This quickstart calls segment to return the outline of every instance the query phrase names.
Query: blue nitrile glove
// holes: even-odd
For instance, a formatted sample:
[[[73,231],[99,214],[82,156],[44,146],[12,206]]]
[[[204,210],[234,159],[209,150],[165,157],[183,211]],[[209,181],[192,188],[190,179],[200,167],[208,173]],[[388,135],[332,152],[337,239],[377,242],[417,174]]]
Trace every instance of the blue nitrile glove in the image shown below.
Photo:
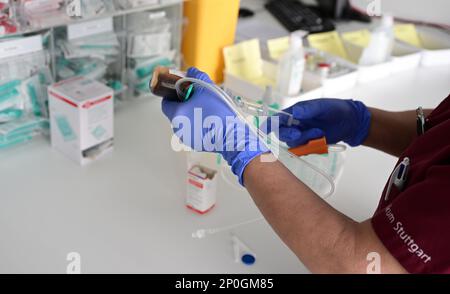
[[[311,140],[325,136],[329,144],[334,144],[342,141],[353,147],[361,145],[367,137],[369,131],[371,119],[371,114],[366,106],[361,102],[352,100],[332,99],[317,99],[313,100],[300,102],[286,109],[285,112],[292,114],[294,118],[300,122],[300,126],[289,126],[287,117],[280,114],[280,124],[279,137],[281,141],[286,142],[289,147],[296,147],[305,144]]]
[[[247,165],[256,157],[269,151],[264,145],[259,143],[256,135],[251,135],[247,126],[242,122],[239,124],[227,124],[231,119],[237,121],[235,112],[219,97],[214,93],[207,89],[195,84],[194,93],[188,101],[181,103],[168,101],[167,99],[163,99],[162,104],[162,110],[172,123],[175,134],[179,137],[184,144],[199,152],[204,151],[209,152],[213,152],[221,154],[231,167],[233,173],[239,177],[239,181],[243,186],[243,173]],[[195,68],[190,68],[187,73],[188,77],[199,79],[207,82],[212,83],[207,74],[202,72]],[[208,122],[212,118],[215,122],[205,129],[204,124]],[[190,137],[186,136],[186,131],[190,131]],[[190,122],[190,127],[185,124]]]

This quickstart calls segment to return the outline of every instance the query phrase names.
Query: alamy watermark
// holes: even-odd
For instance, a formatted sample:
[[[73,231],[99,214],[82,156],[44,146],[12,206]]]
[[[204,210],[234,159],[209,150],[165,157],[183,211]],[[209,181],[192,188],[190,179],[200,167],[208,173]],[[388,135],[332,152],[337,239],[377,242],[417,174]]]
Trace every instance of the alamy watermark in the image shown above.
[[[69,262],[66,268],[66,273],[69,274],[81,274],[81,255],[77,252],[71,252],[67,254],[66,260],[69,261]]]
[[[366,12],[368,16],[373,17],[378,17],[382,16],[382,13],[381,8],[382,10],[381,4],[381,0],[368,0],[368,3],[366,7]]]
[[[82,15],[82,5],[81,0],[66,0],[66,12],[68,16],[73,17],[81,17]]]
[[[193,118],[188,116],[180,115],[174,117],[171,122],[174,129],[174,134],[171,141],[172,149],[177,152],[188,151],[225,152],[248,152],[271,151],[271,156],[263,154],[261,157],[261,162],[272,162],[278,158],[279,152],[278,140],[271,140],[269,133],[273,133],[277,136],[279,132],[279,116],[266,117],[264,116],[252,117],[246,122],[234,116],[221,117],[212,115],[204,117],[203,112],[201,108],[195,108]],[[250,123],[254,123],[254,127],[248,127]],[[261,137],[260,134],[266,134]]]
[[[369,274],[381,274],[381,257],[379,253],[377,252],[371,252],[367,255],[366,259],[368,262],[367,268],[366,269],[366,273]]]

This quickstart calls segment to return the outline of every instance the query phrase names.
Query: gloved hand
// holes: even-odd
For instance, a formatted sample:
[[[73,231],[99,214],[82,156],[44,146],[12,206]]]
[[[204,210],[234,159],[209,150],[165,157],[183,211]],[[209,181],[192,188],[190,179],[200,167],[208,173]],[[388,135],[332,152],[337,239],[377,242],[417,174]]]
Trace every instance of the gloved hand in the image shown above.
[[[238,120],[234,111],[219,97],[214,93],[207,89],[198,85],[194,85],[194,93],[190,99],[183,103],[173,102],[164,98],[162,102],[162,109],[164,113],[172,123],[173,129],[175,133],[181,140],[186,145],[199,152],[204,151],[209,152],[213,152],[221,154],[231,167],[233,173],[239,177],[239,181],[243,186],[243,173],[247,165],[256,157],[269,151],[264,145],[259,143],[257,136],[250,132],[245,123]],[[212,83],[207,74],[202,72],[195,68],[190,68],[187,72],[188,77],[199,79],[207,82]],[[190,132],[190,136],[185,133]],[[232,123],[237,121],[241,123]]]
[[[371,114],[366,106],[361,102],[352,100],[332,99],[319,99],[300,102],[286,109],[285,112],[292,114],[295,119],[300,121],[300,126],[289,126],[287,117],[280,114],[280,122],[279,139],[284,142],[290,147],[295,147],[305,144],[311,140],[325,136],[329,144],[334,144],[343,141],[353,147],[361,145],[367,137],[369,131],[371,119]]]

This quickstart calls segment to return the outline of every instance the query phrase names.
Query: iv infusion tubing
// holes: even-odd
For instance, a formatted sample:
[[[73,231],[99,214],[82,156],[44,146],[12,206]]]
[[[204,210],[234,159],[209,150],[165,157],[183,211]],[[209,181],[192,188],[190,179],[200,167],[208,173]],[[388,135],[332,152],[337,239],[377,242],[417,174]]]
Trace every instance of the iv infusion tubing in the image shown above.
[[[184,95],[181,89],[182,83],[188,83],[197,84],[203,87],[208,89],[218,95],[235,113],[252,131],[256,133],[266,147],[270,150],[270,148],[267,143],[267,135],[261,130],[248,122],[244,116],[237,109],[237,107],[232,98],[226,92],[216,85],[198,79],[186,77],[181,79],[176,82],[175,86],[177,93],[182,98]],[[319,168],[315,166],[303,159],[292,154],[288,151],[280,147],[279,150],[281,152],[287,153],[289,156],[298,160],[320,175],[328,181],[330,185],[330,191],[322,198],[327,198],[333,194],[335,190],[335,184],[333,178],[327,174]]]
[[[261,217],[246,221],[236,224],[226,226],[217,228],[203,229],[200,230],[205,232],[205,236],[207,234],[211,235],[226,231],[229,231],[234,229],[240,227],[254,223],[265,220],[264,219],[264,217]],[[199,230],[195,231],[198,232]]]
[[[259,222],[264,220],[264,217],[259,217],[257,218],[235,224],[222,227],[205,229],[199,229],[193,232],[191,236],[195,239],[202,239],[207,237],[207,235],[212,235],[227,231],[230,231],[243,226],[249,225],[254,223]]]

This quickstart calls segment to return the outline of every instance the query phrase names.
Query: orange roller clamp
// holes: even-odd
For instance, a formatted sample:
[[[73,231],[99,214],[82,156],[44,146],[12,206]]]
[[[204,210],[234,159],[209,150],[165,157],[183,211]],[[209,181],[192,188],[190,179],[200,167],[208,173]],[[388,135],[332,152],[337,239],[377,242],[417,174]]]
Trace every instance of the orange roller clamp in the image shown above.
[[[313,140],[309,142],[305,145],[300,146],[289,149],[289,151],[293,154],[297,156],[301,156],[313,154],[326,154],[328,153],[328,149],[327,142],[325,137],[319,139]]]

